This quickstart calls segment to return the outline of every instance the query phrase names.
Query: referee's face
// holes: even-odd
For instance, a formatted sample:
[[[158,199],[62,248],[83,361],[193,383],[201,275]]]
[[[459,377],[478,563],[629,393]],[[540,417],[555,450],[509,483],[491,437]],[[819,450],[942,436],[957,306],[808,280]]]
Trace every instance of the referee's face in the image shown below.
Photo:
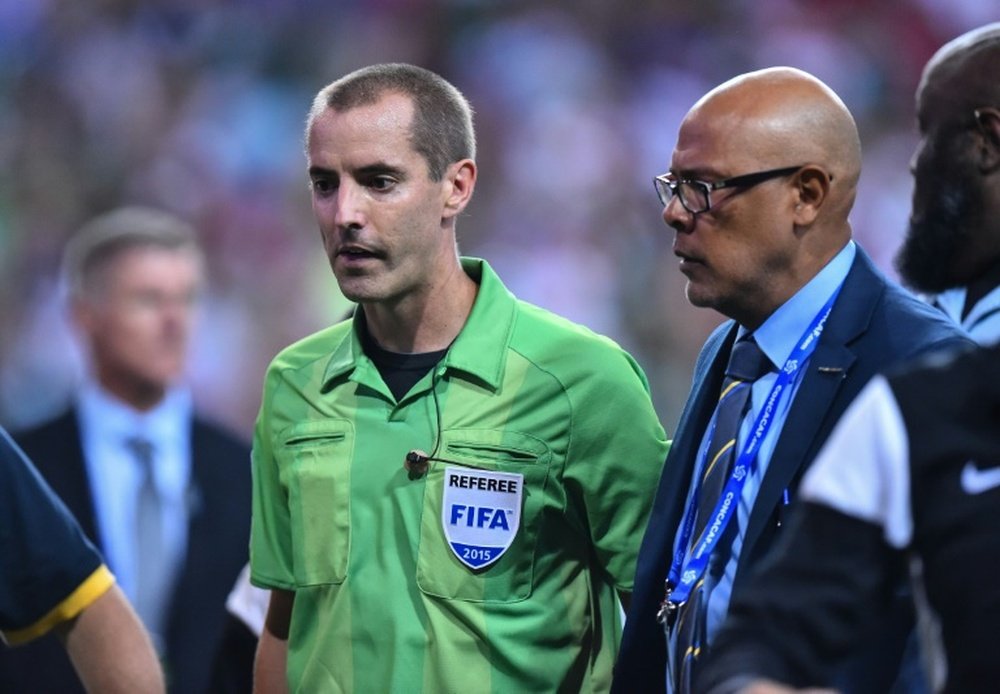
[[[386,93],[375,102],[340,111],[330,108],[313,120],[308,134],[307,151],[313,209],[333,272],[345,297],[358,303],[417,310],[447,275],[457,266],[453,218],[462,210],[472,189],[467,179],[464,198],[456,193],[464,185],[456,179],[475,175],[475,166],[469,159],[450,165],[439,182],[431,179],[426,159],[414,149],[411,136],[413,105],[409,97],[396,93]]]

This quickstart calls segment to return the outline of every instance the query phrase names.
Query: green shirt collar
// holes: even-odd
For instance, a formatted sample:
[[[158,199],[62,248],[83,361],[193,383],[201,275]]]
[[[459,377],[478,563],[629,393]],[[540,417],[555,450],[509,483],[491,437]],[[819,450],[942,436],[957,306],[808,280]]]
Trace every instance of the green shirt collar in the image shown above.
[[[480,287],[468,319],[442,362],[443,368],[462,372],[480,381],[493,390],[499,387],[503,373],[505,357],[514,323],[516,300],[485,260],[462,257],[461,262],[463,269]],[[354,318],[354,326],[347,336],[336,346],[324,372],[322,390],[327,391],[334,380],[356,370],[362,371],[355,376],[365,378],[367,371],[376,369],[363,351],[357,329],[358,321],[363,320],[363,311],[357,311]]]

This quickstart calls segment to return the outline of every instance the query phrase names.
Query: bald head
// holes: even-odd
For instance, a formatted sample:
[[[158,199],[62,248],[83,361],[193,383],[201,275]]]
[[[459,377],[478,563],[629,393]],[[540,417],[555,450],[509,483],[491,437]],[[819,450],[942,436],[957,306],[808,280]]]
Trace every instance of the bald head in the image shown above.
[[[677,190],[702,199],[666,201],[663,220],[676,231],[674,250],[688,279],[687,296],[694,305],[711,307],[749,327],[756,327],[811,279],[848,244],[852,234],[848,216],[854,200],[861,163],[859,136],[852,116],[836,94],[816,78],[802,71],[781,67],[741,75],[713,89],[692,107],[681,126],[670,166]]]
[[[695,104],[684,121],[697,118],[714,124],[714,137],[721,138],[720,144],[733,154],[742,151],[746,170],[761,169],[800,164],[814,164],[824,167],[833,177],[833,187],[851,204],[861,166],[860,140],[854,119],[840,98],[825,84],[808,73],[789,67],[775,67],[740,75],[716,87]]]
[[[1000,210],[1000,78],[1000,22],[965,33],[942,47],[928,62],[917,91],[916,106],[920,142],[911,163],[915,183],[909,230],[895,262],[900,274],[909,286],[930,294],[961,286],[966,287],[967,308],[1000,283]]]
[[[918,92],[918,99],[923,92],[932,91],[942,99],[955,114],[968,113],[981,106],[1000,106],[1000,23],[994,23],[970,31],[951,41],[938,50],[925,67]]]

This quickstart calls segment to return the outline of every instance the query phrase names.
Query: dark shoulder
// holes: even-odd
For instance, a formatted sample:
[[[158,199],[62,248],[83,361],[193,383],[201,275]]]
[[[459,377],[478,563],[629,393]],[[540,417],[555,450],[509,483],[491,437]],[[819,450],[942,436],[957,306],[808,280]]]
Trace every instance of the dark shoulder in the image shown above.
[[[220,494],[229,500],[225,505],[228,510],[225,514],[238,514],[249,510],[251,477],[251,448],[249,443],[229,428],[201,415],[196,415],[192,423],[191,445],[193,474],[199,484],[209,506],[213,506],[215,501],[221,501]]]
[[[882,300],[875,316],[875,326],[889,335],[894,345],[901,353],[916,355],[943,348],[971,347],[975,344],[965,331],[942,312],[923,301],[896,283],[889,280]]]
[[[13,431],[11,436],[21,445],[22,441],[48,440],[51,436],[63,434],[69,431],[76,431],[78,427],[75,409],[67,408],[54,417],[43,421],[29,427]]]
[[[935,394],[935,397],[922,397],[922,404],[934,409],[940,405],[940,398],[948,394],[959,394],[957,399],[971,410],[991,410],[995,413],[1000,411],[1000,343],[991,346],[963,347],[936,351],[899,365],[888,371],[886,375],[890,385],[897,394],[902,393],[911,396],[916,393]]]
[[[848,318],[847,332],[860,328],[868,341],[887,354],[891,362],[944,346],[970,344],[971,340],[964,331],[940,311],[923,301],[882,272],[862,248],[858,245],[856,258],[846,281],[838,303],[846,302],[844,309]]]
[[[64,452],[69,448],[80,449],[79,426],[75,409],[69,408],[55,417],[28,428],[11,432],[12,437],[25,454],[41,468],[45,468],[47,463],[56,458],[56,452]]]
[[[195,414],[192,425],[192,446],[197,450],[201,448],[211,448],[224,453],[236,456],[248,456],[250,452],[250,445],[248,440],[238,434],[230,428],[216,421],[201,414]]]
[[[851,340],[849,333],[860,328],[863,342],[879,352],[887,365],[945,347],[955,347],[973,344],[966,332],[943,313],[922,300],[883,273],[859,245],[856,257],[841,294],[838,305],[845,301],[850,305],[844,307],[848,318],[844,336]]]

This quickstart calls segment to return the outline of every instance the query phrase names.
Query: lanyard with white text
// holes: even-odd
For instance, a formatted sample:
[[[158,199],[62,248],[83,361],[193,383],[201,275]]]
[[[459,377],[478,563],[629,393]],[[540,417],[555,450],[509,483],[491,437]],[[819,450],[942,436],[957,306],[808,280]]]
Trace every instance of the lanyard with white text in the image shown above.
[[[799,369],[809,358],[815,349],[827,319],[840,290],[839,286],[804,333],[778,375],[761,411],[754,421],[751,434],[742,449],[708,523],[685,561],[694,523],[700,490],[700,478],[697,483],[685,513],[681,534],[667,578],[667,594],[663,608],[674,608],[687,600],[694,585],[704,573],[713,550],[735,510],[746,480],[756,469],[758,448],[770,429],[779,400],[790,387]],[[704,452],[699,470],[704,469]]]

